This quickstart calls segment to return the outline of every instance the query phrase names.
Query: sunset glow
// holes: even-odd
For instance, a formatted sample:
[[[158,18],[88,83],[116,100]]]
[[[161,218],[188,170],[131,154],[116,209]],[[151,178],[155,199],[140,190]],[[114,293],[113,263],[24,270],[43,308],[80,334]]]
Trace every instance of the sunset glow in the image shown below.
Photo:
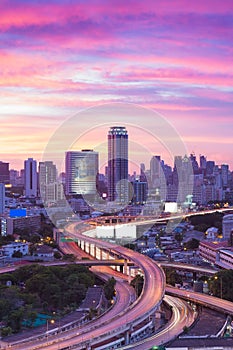
[[[233,101],[232,97],[233,83],[233,2],[229,0],[222,1],[212,0],[191,2],[186,0],[164,1],[124,1],[40,0],[1,0],[0,5],[0,29],[1,33],[0,68],[1,108],[0,112],[1,156],[0,160],[10,162],[10,167],[20,169],[23,165],[23,160],[31,156],[40,161],[44,149],[57,128],[69,118],[85,108],[113,102],[133,103],[159,112],[171,123],[180,135],[189,152],[206,155],[208,160],[215,160],[217,164],[227,163],[233,171],[232,151],[233,143]],[[161,152],[155,144],[154,154]],[[95,144],[95,140],[91,139],[90,149]],[[86,139],[84,146],[88,147]]]

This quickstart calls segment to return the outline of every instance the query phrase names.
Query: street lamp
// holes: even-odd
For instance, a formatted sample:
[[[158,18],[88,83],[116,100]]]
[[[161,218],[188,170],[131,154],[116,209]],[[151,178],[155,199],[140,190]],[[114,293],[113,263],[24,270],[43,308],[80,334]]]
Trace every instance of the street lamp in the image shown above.
[[[215,276],[214,279],[216,280],[220,279],[220,296],[221,300],[223,296],[222,283],[222,277],[221,276],[217,277],[219,276]]]
[[[48,320],[50,319],[46,319],[46,323],[47,329],[46,333],[47,341],[48,344],[48,335],[49,325],[49,321],[52,325],[53,323],[54,325],[55,321],[54,319]]]

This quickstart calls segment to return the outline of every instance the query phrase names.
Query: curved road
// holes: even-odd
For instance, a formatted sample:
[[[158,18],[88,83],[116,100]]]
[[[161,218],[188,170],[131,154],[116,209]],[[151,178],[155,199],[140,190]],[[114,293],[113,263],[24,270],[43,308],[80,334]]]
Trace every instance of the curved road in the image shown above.
[[[165,295],[164,300],[173,310],[171,319],[170,319],[165,328],[158,332],[154,335],[150,337],[140,341],[134,344],[129,344],[131,345],[121,347],[121,349],[146,350],[153,346],[164,344],[173,339],[183,332],[183,328],[191,326],[195,319],[197,315],[191,308],[189,304],[177,298]]]

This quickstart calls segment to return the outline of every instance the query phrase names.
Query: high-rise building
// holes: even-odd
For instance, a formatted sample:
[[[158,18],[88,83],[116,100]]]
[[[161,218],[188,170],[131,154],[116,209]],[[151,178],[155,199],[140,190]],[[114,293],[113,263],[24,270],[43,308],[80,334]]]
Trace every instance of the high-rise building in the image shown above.
[[[19,173],[17,170],[11,169],[9,172],[10,180],[10,184],[13,186],[17,186],[18,183]]]
[[[0,161],[0,183],[2,183],[9,184],[10,182],[9,164],[10,163],[7,163]]]
[[[25,160],[24,165],[25,186],[25,196],[28,197],[36,197],[37,195],[37,161],[32,158],[28,158],[28,160]]]
[[[193,170],[193,172],[195,175],[199,173],[199,167],[198,163],[196,159],[196,157],[194,153],[191,153],[189,158],[191,162]]]
[[[221,172],[222,184],[225,188],[228,184],[228,180],[229,166],[226,164],[222,164],[221,167]]]
[[[128,204],[129,198],[128,190],[129,186],[128,181],[128,134],[126,128],[121,126],[115,126],[111,127],[108,133],[108,201],[115,201],[121,203]]]
[[[204,155],[200,155],[200,172],[204,174],[205,174],[206,169],[206,165],[207,161],[205,156]]]
[[[64,199],[64,192],[63,185],[57,178],[57,172],[56,165],[51,161],[46,161],[44,162],[40,162],[39,165],[39,185],[40,193],[41,197],[46,204],[52,203],[56,203],[61,200]]]
[[[134,190],[133,194],[132,203],[137,204],[145,204],[147,199],[147,195],[148,189],[147,182],[142,182],[137,180],[133,182],[133,190]]]
[[[1,183],[0,184],[0,214],[3,214],[5,210],[5,184]]]
[[[215,163],[214,161],[207,161],[206,164],[206,175],[209,176],[213,175],[213,174]]]
[[[153,156],[150,161],[150,174],[152,187],[159,187],[161,171],[161,160],[160,156]]]
[[[53,183],[57,181],[57,172],[56,165],[51,161],[45,161],[39,163],[39,183],[42,184],[48,184]]]
[[[66,152],[66,193],[69,194],[92,195],[96,193],[96,183],[97,179],[99,162],[98,157],[98,152],[91,150],[86,149],[81,151],[70,151]]]

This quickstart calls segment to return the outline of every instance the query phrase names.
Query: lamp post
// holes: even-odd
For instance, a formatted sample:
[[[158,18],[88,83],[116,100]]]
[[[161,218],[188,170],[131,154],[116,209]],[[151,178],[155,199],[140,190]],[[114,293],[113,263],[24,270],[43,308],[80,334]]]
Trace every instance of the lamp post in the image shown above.
[[[46,331],[47,344],[48,342],[48,334],[49,326],[49,322],[52,324],[56,323],[55,322],[55,320],[53,319],[49,320],[48,318],[46,321],[47,330]]]
[[[222,277],[220,276],[221,277],[215,276],[214,279],[216,280],[220,279],[220,296],[221,300],[223,296],[222,281]]]

